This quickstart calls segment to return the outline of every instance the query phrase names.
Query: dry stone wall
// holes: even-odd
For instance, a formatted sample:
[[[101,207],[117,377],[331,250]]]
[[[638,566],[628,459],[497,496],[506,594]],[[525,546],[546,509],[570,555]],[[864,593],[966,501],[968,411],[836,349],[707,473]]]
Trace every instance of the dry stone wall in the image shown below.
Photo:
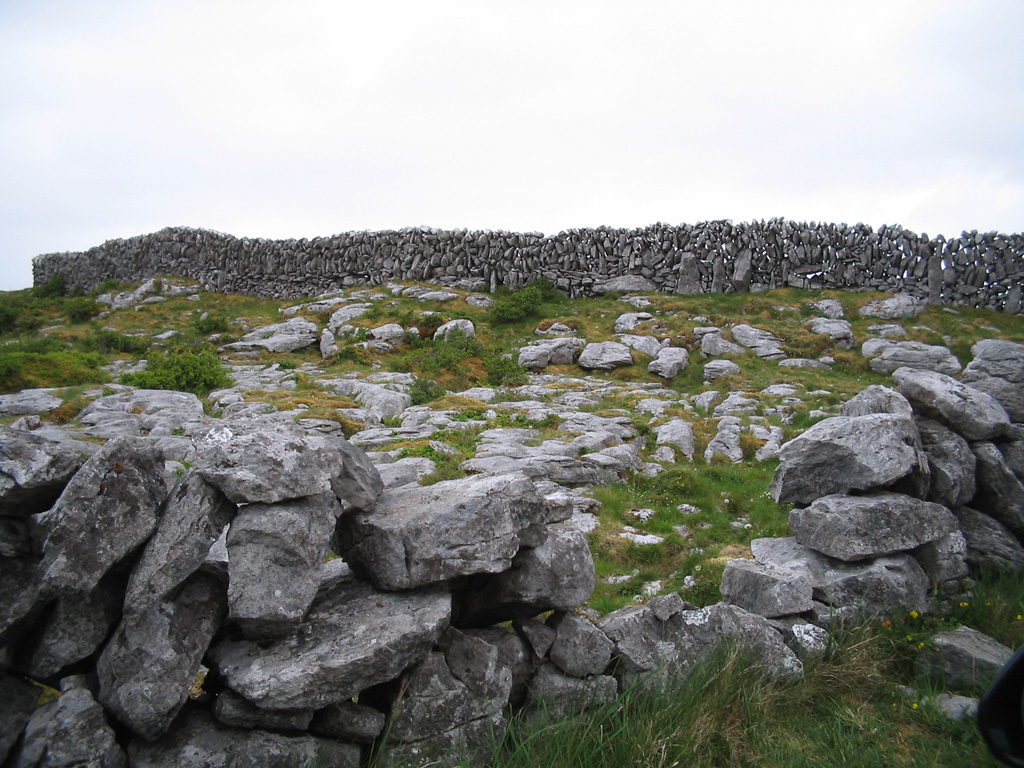
[[[91,290],[107,279],[133,280],[172,273],[196,279],[208,290],[282,298],[314,295],[349,285],[405,280],[464,285],[476,289],[517,288],[542,274],[572,297],[614,290],[655,290],[680,294],[758,291],[786,287],[904,292],[942,304],[982,307],[1020,314],[1024,281],[1024,234],[966,232],[952,239],[920,235],[900,227],[795,222],[775,219],[738,224],[716,221],[679,225],[658,224],[636,229],[573,229],[548,236],[538,233],[410,228],[397,231],[357,232],[298,240],[239,238],[213,231],[180,227],[105,243],[84,252],[45,254],[34,259],[34,281],[38,285],[61,273],[69,285]]]

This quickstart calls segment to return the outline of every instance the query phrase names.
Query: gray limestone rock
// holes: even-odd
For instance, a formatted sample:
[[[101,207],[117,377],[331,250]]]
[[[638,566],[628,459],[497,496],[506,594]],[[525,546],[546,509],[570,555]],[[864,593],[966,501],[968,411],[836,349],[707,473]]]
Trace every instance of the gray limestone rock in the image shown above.
[[[34,712],[25,729],[23,742],[12,763],[15,768],[125,768],[127,764],[126,756],[119,745],[102,709],[86,688],[74,688]]]
[[[812,307],[823,314],[826,318],[835,319],[842,318],[845,314],[841,303],[836,299],[821,299],[811,304]]]
[[[563,719],[595,707],[611,703],[618,694],[619,686],[615,676],[598,675],[583,679],[565,674],[549,661],[539,666],[528,686],[528,693],[524,708],[526,712],[541,713],[550,720]]]
[[[337,335],[340,328],[355,319],[363,315],[370,309],[372,305],[368,303],[356,303],[343,306],[332,313],[328,322],[328,329],[333,333]]]
[[[801,618],[792,616],[786,618],[771,620],[770,625],[781,633],[786,644],[797,656],[804,663],[813,660],[819,660],[825,656],[830,646],[831,636],[827,630]]]
[[[875,413],[889,413],[909,416],[913,415],[913,409],[908,400],[892,388],[881,385],[870,385],[841,406],[840,411],[840,416],[862,416]]]
[[[412,405],[412,397],[406,392],[392,386],[381,385],[368,381],[356,379],[318,379],[317,383],[340,394],[350,396],[363,407],[375,413],[382,419],[392,418],[400,415]]]
[[[740,441],[742,422],[737,416],[724,416],[719,421],[716,434],[708,444],[704,453],[705,461],[710,462],[716,456],[722,456],[734,463],[741,461],[743,457]]]
[[[451,613],[451,595],[442,589],[428,588],[383,594],[354,576],[343,561],[335,560],[325,564],[320,589],[306,617],[288,636],[270,641],[258,641],[223,639],[211,648],[209,656],[218,673],[229,687],[263,709],[318,709],[347,700],[371,686],[394,679],[401,672],[424,658],[448,624]]]
[[[429,486],[406,486],[387,491],[381,497],[373,513],[355,513],[342,517],[339,528],[339,538],[344,557],[366,574],[379,588],[393,590],[440,582],[454,577],[479,573],[496,573],[506,570],[523,544],[539,545],[549,511],[532,482],[521,474],[483,476],[442,482]]]
[[[510,669],[512,674],[512,680],[508,703],[514,707],[519,707],[525,699],[527,690],[527,683],[532,676],[536,667],[534,655],[527,641],[515,631],[511,631],[505,626],[494,626],[482,628],[462,630],[464,635],[482,640],[497,648],[499,663]],[[539,622],[532,622],[538,626],[549,629]]]
[[[359,768],[362,750],[357,746],[306,735],[285,735],[270,731],[233,729],[217,724],[206,712],[195,710],[184,715],[179,726],[165,736],[154,741],[135,739],[128,746],[131,768],[247,768],[254,765],[263,768],[317,768],[321,766],[336,768]]]
[[[156,531],[147,543],[131,575],[124,601],[125,611],[145,611],[168,595],[205,561],[210,550],[234,515],[236,508],[221,492],[201,478],[194,470],[189,470],[177,483],[168,497]]]
[[[647,312],[641,312],[637,313],[622,313],[616,320],[614,326],[614,333],[628,333],[633,331],[639,323],[649,321],[654,319],[653,315]]]
[[[586,537],[566,524],[556,524],[548,527],[547,536],[540,546],[522,549],[515,557],[510,569],[485,579],[477,588],[463,593],[463,610],[459,620],[463,626],[484,626],[503,621],[528,618],[549,610],[571,611],[589,599],[595,586],[595,565]]]
[[[1007,464],[1004,457],[995,444],[987,442],[978,442],[973,445],[974,453],[977,460],[976,471],[977,494],[971,503],[980,509],[998,520],[1020,538],[1024,538],[1024,484],[1016,476]]]
[[[303,318],[295,317],[278,324],[263,327],[246,334],[238,341],[226,345],[221,349],[238,352],[264,350],[274,353],[286,353],[317,344],[319,340],[319,329],[317,324]]]
[[[744,347],[729,341],[720,332],[705,333],[701,338],[701,352],[704,357],[716,357],[726,355],[736,355],[745,354],[746,350]]]
[[[913,549],[957,530],[956,517],[944,506],[896,493],[876,492],[865,496],[830,495],[818,499],[805,509],[793,509],[789,514],[790,527],[797,542],[824,554],[845,561],[856,561]]]
[[[385,489],[391,489],[415,483],[422,477],[434,473],[437,469],[437,463],[425,457],[406,457],[388,464],[378,465],[378,470]]]
[[[724,601],[761,616],[772,618],[805,612],[812,608],[812,588],[809,582],[795,578],[792,573],[777,569],[770,565],[747,559],[735,559],[726,563],[720,587],[721,593]]]
[[[628,293],[629,292],[652,292],[658,290],[657,286],[645,277],[633,274],[628,274],[606,280],[599,284],[595,284],[595,290],[601,293],[608,292]]]
[[[893,379],[900,391],[913,405],[916,413],[938,420],[970,441],[991,439],[1002,435],[1008,427],[1009,419],[1004,409],[995,399],[985,393],[940,373],[902,367],[893,373]]]
[[[770,331],[744,324],[740,324],[732,327],[732,335],[735,342],[750,349],[760,358],[773,360],[780,359],[786,356],[781,347],[781,340]]]
[[[926,301],[908,294],[901,293],[886,299],[873,301],[866,305],[859,308],[859,314],[865,316],[876,317],[889,320],[914,317],[922,313],[927,307]]]
[[[974,359],[966,366],[961,380],[973,387],[990,395],[999,402],[1014,422],[1024,422],[1024,344],[1004,340],[986,339],[974,344],[971,349]]]
[[[371,509],[383,485],[376,469],[361,449],[336,436],[310,434],[297,425],[290,423],[257,423],[224,423],[210,429],[197,439],[198,454],[196,468],[202,478],[221,490],[234,503],[272,503],[288,499],[314,495],[333,490],[343,504],[361,509]]]
[[[949,534],[922,545],[911,552],[934,586],[937,593],[952,594],[959,592],[962,581],[968,576],[967,550],[968,546],[966,539],[960,530],[955,530]]]
[[[217,694],[212,713],[219,723],[232,727],[252,730],[265,729],[284,731],[304,731],[309,728],[313,717],[313,710],[262,710],[229,689],[225,689]]]
[[[860,621],[875,616],[891,616],[907,610],[927,611],[930,579],[911,555],[904,553],[850,563],[828,557],[800,544],[793,538],[755,539],[750,545],[756,560],[793,573],[794,577],[811,583],[813,599],[831,608],[834,619]]]
[[[688,459],[692,461],[695,449],[695,439],[692,424],[682,419],[676,418],[654,428],[653,431],[656,435],[656,446],[675,446]]]
[[[51,507],[72,477],[88,458],[76,445],[75,441],[60,441],[45,439],[30,432],[11,429],[0,425],[0,515],[25,516],[43,512]]]
[[[4,573],[0,581],[0,648],[9,641],[15,641],[21,637],[22,630],[45,607],[47,600],[40,595],[42,572],[40,567],[41,557],[12,557],[0,556],[0,572]]]
[[[343,510],[332,492],[271,504],[248,504],[241,508],[231,525],[227,537],[229,585],[228,594],[229,617],[240,625],[245,635],[253,638],[277,636],[286,633],[301,621],[317,593],[321,567],[325,561],[336,523]]]
[[[49,595],[89,592],[115,564],[124,560],[148,539],[156,526],[167,490],[164,478],[162,457],[149,439],[121,437],[111,440],[84,465],[68,484],[53,508],[39,517],[40,526],[46,536],[43,546],[43,588]]]
[[[478,719],[444,732],[413,742],[388,742],[381,748],[380,757],[384,765],[409,766],[437,768],[456,768],[463,765],[491,765],[495,759],[491,745],[501,743],[507,724],[504,713],[498,715]]]
[[[626,346],[650,357],[656,357],[662,350],[667,342],[663,343],[653,336],[628,334],[618,334],[619,341]]]
[[[770,485],[773,498],[779,503],[807,503],[826,495],[888,486],[916,471],[927,471],[927,459],[921,448],[916,424],[909,416],[895,414],[870,414],[865,416],[828,418],[816,424],[799,436],[784,444],[780,451],[780,464]]]
[[[17,416],[39,414],[56,409],[63,404],[62,399],[54,393],[58,390],[51,388],[29,389],[14,393],[0,394],[0,416]]]
[[[590,622],[572,613],[556,612],[548,619],[547,624],[555,630],[555,637],[549,651],[550,658],[560,670],[571,676],[581,678],[603,673],[609,664],[613,645],[606,635]]]
[[[951,376],[959,373],[962,367],[958,359],[945,346],[929,345],[914,341],[903,341],[895,342],[888,341],[875,344],[867,341],[863,346],[863,355],[868,358],[877,350],[878,354],[868,362],[872,370],[881,373],[891,373],[901,368],[908,368],[934,372]]]
[[[37,704],[40,697],[40,688],[26,680],[11,675],[0,668],[0,690],[3,694],[0,698],[0,764],[4,764],[9,753],[37,708]]]
[[[835,342],[836,347],[840,349],[853,349],[855,345],[854,337],[851,324],[845,320],[830,318],[814,318],[805,323],[813,334],[828,335],[831,341]]]
[[[328,706],[315,712],[309,727],[310,732],[320,736],[363,744],[370,744],[384,731],[386,716],[372,707],[352,701],[343,701]]]
[[[960,627],[954,631],[941,632],[933,636],[928,647],[916,656],[915,669],[919,676],[933,678],[946,689],[981,693],[993,682],[1000,671],[1013,655],[1013,651],[990,637],[968,627]]]
[[[580,367],[590,370],[611,370],[618,367],[632,365],[633,361],[629,348],[617,342],[600,342],[586,345],[577,361]]]
[[[734,362],[729,360],[711,360],[704,365],[703,372],[703,381],[710,382],[727,375],[738,374],[741,370],[740,366]]]
[[[587,344],[583,339],[567,337],[565,338],[551,339],[533,343],[520,349],[517,363],[520,367],[532,370],[538,370],[550,365],[563,365],[574,364]]]
[[[694,608],[674,593],[653,599],[644,606],[626,606],[603,617],[597,625],[614,643],[613,659],[617,678],[624,689],[636,684],[657,688],[669,687],[710,654],[727,644],[734,644],[747,656],[750,663],[772,677],[786,679],[800,678],[803,673],[803,665],[784,644],[780,635],[761,617],[734,606],[720,603],[704,608]]]
[[[327,328],[324,328],[321,333],[319,344],[319,348],[321,353],[322,358],[326,360],[335,357],[338,353],[338,346],[336,342],[336,338],[333,332]]]
[[[407,332],[399,323],[387,323],[371,329],[367,332],[367,338],[375,341],[392,342],[399,342],[405,339]],[[434,336],[436,338],[448,338],[442,335],[441,337]]]
[[[460,334],[466,338],[474,338],[476,334],[474,324],[469,319],[456,319],[447,322],[438,327],[433,336],[433,340],[436,341],[440,339],[447,340],[454,335]]]
[[[670,379],[686,368],[689,360],[689,353],[684,347],[666,347],[662,348],[648,365],[648,372],[666,379]]]
[[[99,701],[120,720],[146,739],[156,738],[166,731],[186,701],[204,655],[225,614],[226,606],[224,586],[220,578],[200,570],[188,579],[174,598],[164,600],[142,613],[125,616],[97,662],[97,673],[100,684]]]
[[[966,504],[974,497],[976,488],[975,479],[976,459],[967,441],[938,422],[924,418],[916,420],[921,438],[922,445],[928,460],[931,479],[927,500],[938,503],[950,508]]]
[[[1024,572],[1024,549],[1010,530],[992,517],[964,505],[953,510],[958,519],[960,528],[967,541],[967,552],[966,557],[969,564],[983,567],[998,571]]]

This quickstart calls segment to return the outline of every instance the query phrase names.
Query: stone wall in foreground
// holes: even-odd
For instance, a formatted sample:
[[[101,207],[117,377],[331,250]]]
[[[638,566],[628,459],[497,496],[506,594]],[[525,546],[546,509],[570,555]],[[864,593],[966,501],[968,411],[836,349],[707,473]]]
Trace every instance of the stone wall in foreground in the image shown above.
[[[572,297],[602,293],[615,278],[634,277],[631,286],[681,294],[758,291],[785,287],[906,292],[943,304],[982,307],[1013,313],[1024,310],[1024,234],[966,233],[951,239],[919,235],[901,227],[792,222],[776,219],[735,224],[721,220],[678,226],[659,224],[633,229],[575,229],[548,236],[537,233],[409,228],[398,231],[356,232],[299,240],[238,238],[213,231],[171,227],[155,233],[110,241],[81,253],[46,254],[34,258],[34,282],[38,285],[61,273],[69,285],[91,290],[107,279],[135,280],[169,274],[195,278],[208,290],[282,298],[316,295],[345,286],[402,280],[464,285],[492,290],[502,285],[515,289],[543,274]]]

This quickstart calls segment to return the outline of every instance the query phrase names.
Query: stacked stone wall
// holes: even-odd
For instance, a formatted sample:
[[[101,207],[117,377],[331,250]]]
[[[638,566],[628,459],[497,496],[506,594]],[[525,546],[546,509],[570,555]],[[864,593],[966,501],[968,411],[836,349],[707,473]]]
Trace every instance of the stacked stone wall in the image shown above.
[[[786,287],[911,293],[937,304],[980,307],[1013,313],[1024,310],[1024,234],[966,232],[952,239],[920,235],[900,227],[795,222],[775,219],[735,224],[722,220],[680,225],[657,224],[635,229],[610,228],[574,229],[547,236],[539,233],[411,228],[396,231],[356,232],[298,240],[239,238],[213,231],[179,227],[125,239],[111,240],[84,252],[47,254],[34,258],[34,281],[37,286],[60,273],[69,285],[91,290],[108,279],[135,280],[169,274],[197,279],[207,290],[281,298],[315,295],[349,285],[409,281],[473,285],[478,288],[519,287],[542,274],[572,297],[603,293],[607,281],[626,276],[644,278],[652,290],[685,294],[713,292],[753,292]]]

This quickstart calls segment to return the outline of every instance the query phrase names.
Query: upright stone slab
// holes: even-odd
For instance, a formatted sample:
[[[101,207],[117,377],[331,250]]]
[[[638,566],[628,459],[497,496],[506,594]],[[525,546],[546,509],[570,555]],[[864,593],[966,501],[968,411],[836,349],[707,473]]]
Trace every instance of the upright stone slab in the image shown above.
[[[89,592],[115,564],[125,559],[147,540],[156,527],[163,501],[167,493],[163,469],[163,457],[151,441],[144,438],[119,437],[110,441],[85,464],[69,483],[52,509],[40,517],[40,525],[47,535],[43,545],[42,584],[47,595]]]

